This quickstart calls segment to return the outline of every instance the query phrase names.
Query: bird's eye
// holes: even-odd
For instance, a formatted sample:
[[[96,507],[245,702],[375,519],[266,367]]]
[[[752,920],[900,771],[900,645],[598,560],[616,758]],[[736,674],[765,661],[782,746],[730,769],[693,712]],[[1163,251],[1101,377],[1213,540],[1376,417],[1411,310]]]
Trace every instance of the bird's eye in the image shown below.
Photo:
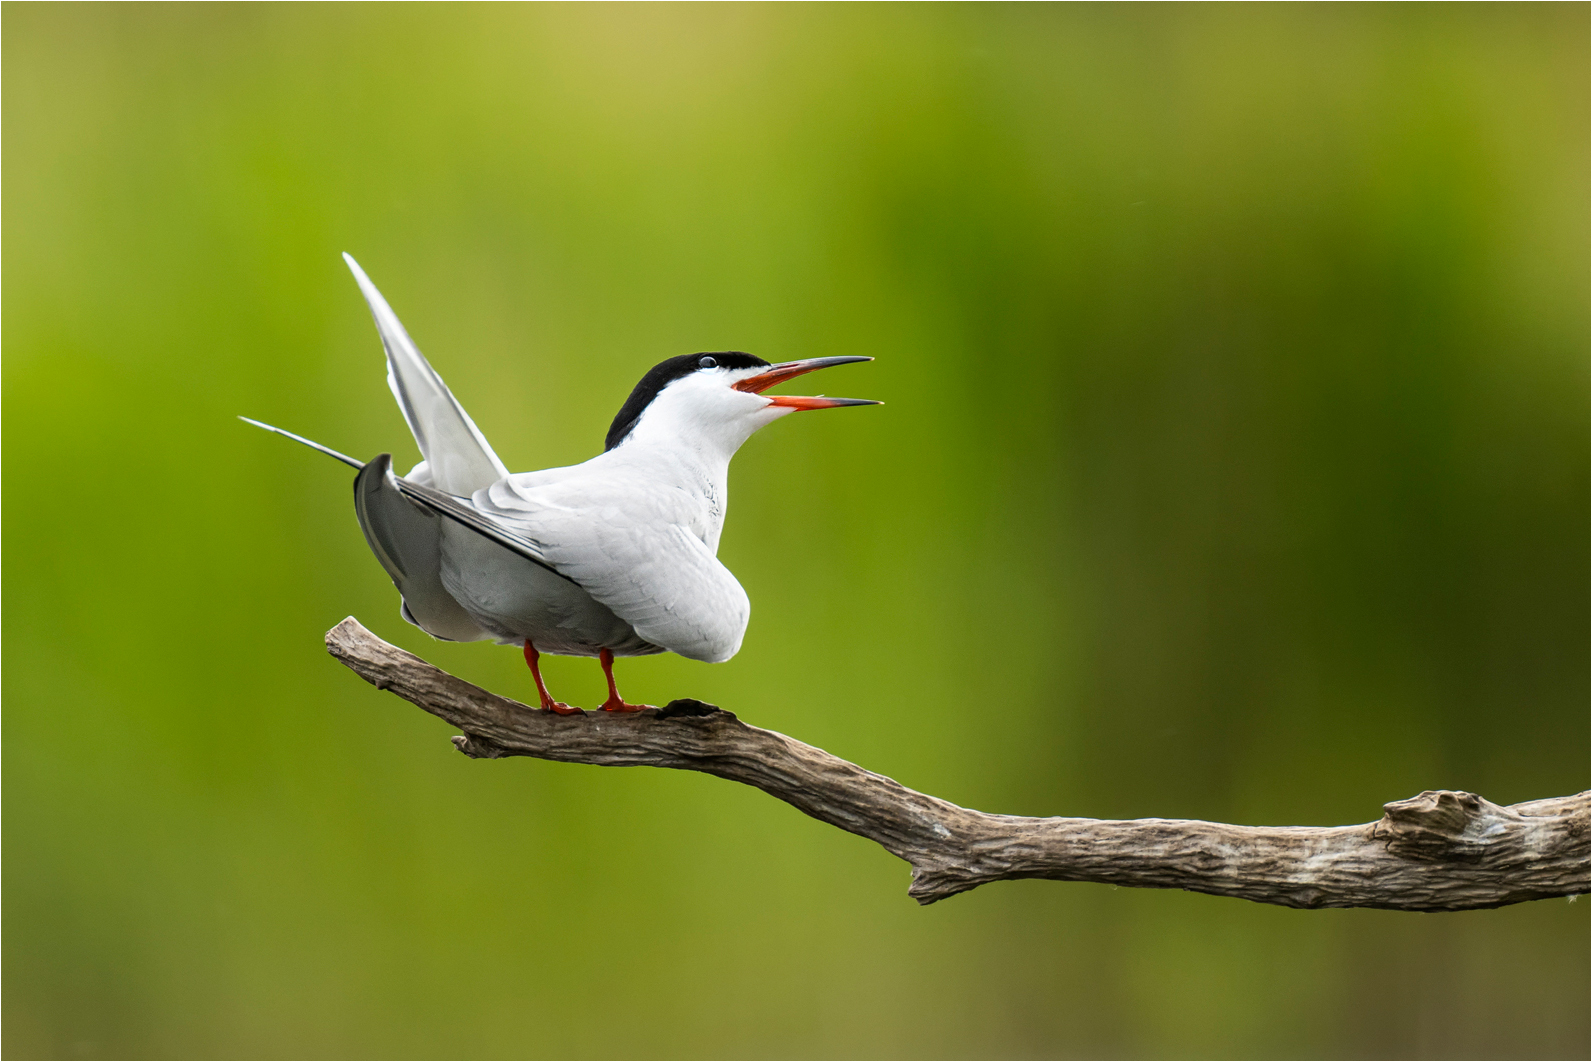
[[[708,369],[716,367],[718,363],[715,358],[708,356],[704,356],[699,359],[698,366],[702,369]]]

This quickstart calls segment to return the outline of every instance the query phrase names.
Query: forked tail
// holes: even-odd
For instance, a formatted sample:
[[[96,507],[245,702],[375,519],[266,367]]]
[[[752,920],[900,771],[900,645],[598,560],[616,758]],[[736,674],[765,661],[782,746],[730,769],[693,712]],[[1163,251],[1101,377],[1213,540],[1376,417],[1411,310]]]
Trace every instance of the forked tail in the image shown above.
[[[306,438],[286,430],[243,416],[238,416],[240,420],[273,433],[286,437],[342,462],[356,469],[364,469],[365,463]]]

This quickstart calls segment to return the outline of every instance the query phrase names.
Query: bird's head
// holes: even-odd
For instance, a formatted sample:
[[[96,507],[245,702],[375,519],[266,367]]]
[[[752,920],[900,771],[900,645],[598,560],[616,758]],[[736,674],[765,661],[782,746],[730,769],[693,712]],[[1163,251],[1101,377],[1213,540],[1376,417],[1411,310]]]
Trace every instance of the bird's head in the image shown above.
[[[880,403],[863,399],[769,395],[762,393],[782,382],[821,368],[873,360],[862,356],[827,357],[772,364],[745,352],[730,351],[682,355],[657,364],[641,379],[614,420],[606,438],[606,451],[624,445],[705,446],[731,456],[754,432],[781,417],[796,411]]]

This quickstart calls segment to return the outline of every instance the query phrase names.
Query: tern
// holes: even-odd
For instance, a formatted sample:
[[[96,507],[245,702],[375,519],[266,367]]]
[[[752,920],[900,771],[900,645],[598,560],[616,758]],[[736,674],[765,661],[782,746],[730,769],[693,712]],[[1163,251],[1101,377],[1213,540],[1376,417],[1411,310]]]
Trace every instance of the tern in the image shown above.
[[[754,432],[795,411],[879,404],[873,400],[764,394],[775,385],[821,368],[873,360],[863,356],[824,357],[773,364],[739,350],[690,354],[663,360],[645,373],[611,423],[602,454],[576,465],[512,475],[411,339],[383,296],[353,258],[343,255],[371,310],[386,356],[389,384],[423,458],[404,476],[395,475],[388,452],[364,463],[291,432],[246,417],[242,420],[298,441],[358,469],[354,484],[356,516],[369,546],[401,595],[401,617],[437,638],[454,641],[490,640],[522,648],[544,710],[567,715],[581,712],[551,697],[539,669],[542,653],[598,658],[610,693],[600,709],[624,713],[648,708],[622,700],[613,675],[614,658],[669,652],[713,664],[731,659],[741,646],[751,613],[747,593],[716,556],[725,517],[729,460]]]

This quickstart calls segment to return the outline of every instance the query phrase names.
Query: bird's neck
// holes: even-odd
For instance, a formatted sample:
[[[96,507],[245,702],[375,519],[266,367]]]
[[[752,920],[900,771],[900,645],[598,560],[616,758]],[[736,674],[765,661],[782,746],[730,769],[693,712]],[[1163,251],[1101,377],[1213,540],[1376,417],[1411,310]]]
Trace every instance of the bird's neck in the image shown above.
[[[627,440],[622,446],[605,456],[624,466],[632,474],[641,476],[651,484],[671,487],[680,491],[692,505],[691,529],[716,553],[727,505],[728,466],[733,452],[725,453],[721,447],[696,445],[670,440],[667,445],[649,445],[646,437]]]

